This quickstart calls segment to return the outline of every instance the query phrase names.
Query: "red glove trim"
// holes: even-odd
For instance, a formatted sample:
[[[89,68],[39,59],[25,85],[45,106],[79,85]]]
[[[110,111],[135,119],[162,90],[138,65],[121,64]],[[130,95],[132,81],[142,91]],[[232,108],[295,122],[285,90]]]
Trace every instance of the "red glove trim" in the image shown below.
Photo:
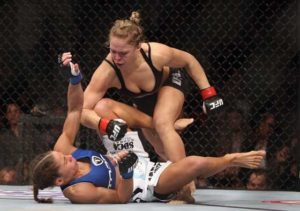
[[[201,90],[200,89],[200,93],[201,95],[203,100],[205,100],[217,95],[215,88],[212,86],[205,89]]]
[[[108,124],[110,120],[109,119],[101,118],[99,122],[99,125],[98,125],[100,132],[106,134],[107,132],[106,131]]]

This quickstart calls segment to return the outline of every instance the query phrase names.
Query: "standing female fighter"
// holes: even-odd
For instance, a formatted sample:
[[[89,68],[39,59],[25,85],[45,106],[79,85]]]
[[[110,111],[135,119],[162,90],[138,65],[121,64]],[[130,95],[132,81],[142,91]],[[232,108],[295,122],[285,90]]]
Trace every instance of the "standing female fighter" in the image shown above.
[[[68,111],[63,130],[54,147],[54,151],[50,151],[39,156],[35,159],[33,167],[33,188],[35,201],[40,202],[51,202],[51,200],[42,199],[38,197],[38,190],[57,185],[62,188],[64,196],[69,199],[72,203],[125,203],[131,201],[137,202],[156,201],[169,201],[181,187],[191,181],[197,176],[205,177],[210,176],[229,167],[234,166],[250,168],[255,168],[259,166],[265,154],[265,151],[255,151],[244,153],[240,153],[228,154],[222,157],[216,158],[211,157],[189,156],[175,163],[168,162],[164,163],[154,163],[146,161],[136,166],[138,158],[134,153],[126,151],[120,151],[114,158],[106,156],[94,151],[88,150],[84,150],[74,147],[74,141],[79,128],[83,103],[83,91],[80,82],[82,78],[77,65],[71,64],[73,70],[68,89]]]
[[[168,46],[160,43],[147,43],[143,42],[143,31],[141,26],[139,25],[140,19],[138,12],[133,12],[129,20],[116,20],[109,34],[109,47],[110,51],[106,58],[95,71],[89,84],[84,93],[84,102],[82,118],[82,123],[86,126],[96,129],[102,126],[100,118],[94,110],[95,106],[99,100],[101,100],[108,89],[114,87],[119,89],[133,100],[139,110],[153,116],[153,124],[163,144],[167,159],[173,161],[177,161],[185,157],[185,151],[183,143],[180,137],[174,128],[174,123],[181,113],[184,100],[185,92],[188,87],[186,72],[190,75],[199,88],[203,98],[205,107],[207,111],[215,109],[222,106],[223,102],[216,94],[215,89],[209,83],[202,67],[195,57],[188,53]],[[143,131],[146,137],[154,147],[157,140],[157,136],[153,136],[153,131],[146,128]],[[71,53],[63,53],[62,58],[63,64],[67,64],[71,61],[72,57]],[[135,114],[134,108],[127,113],[128,118],[123,118],[126,122],[130,123],[132,118],[137,118]],[[114,113],[113,101],[108,103],[107,110]]]

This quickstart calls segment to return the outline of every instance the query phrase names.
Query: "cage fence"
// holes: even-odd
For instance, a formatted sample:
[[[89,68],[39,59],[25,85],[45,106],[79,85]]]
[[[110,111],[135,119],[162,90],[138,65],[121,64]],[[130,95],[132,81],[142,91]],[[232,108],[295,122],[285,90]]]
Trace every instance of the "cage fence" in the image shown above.
[[[57,63],[57,53],[64,51],[71,51],[79,62],[84,75],[83,86],[86,87],[94,71],[109,51],[105,45],[109,30],[114,20],[128,17],[133,10],[140,11],[147,40],[166,44],[189,52],[197,58],[203,66],[211,84],[215,86],[218,92],[224,99],[225,107],[222,111],[208,116],[204,115],[202,109],[202,101],[195,83],[191,80],[190,92],[186,96],[183,112],[185,117],[193,117],[196,121],[180,133],[183,139],[188,155],[220,156],[226,153],[265,148],[267,152],[265,164],[261,170],[268,177],[267,188],[275,190],[295,190],[298,181],[297,152],[300,141],[296,131],[299,127],[297,97],[299,93],[298,51],[297,46],[297,13],[298,1],[294,0],[257,1],[249,0],[214,1],[170,0],[104,1],[38,0],[13,0],[0,2],[0,38],[1,42],[0,51],[1,69],[0,73],[1,113],[2,118],[0,140],[1,168],[11,165],[17,166],[19,183],[25,184],[29,182],[28,163],[37,153],[51,149],[59,133],[66,111],[66,93],[67,77],[61,72]],[[205,180],[199,178],[198,187],[225,188],[245,188],[253,170],[230,169]],[[82,127],[75,143],[83,148],[95,148],[102,150],[100,139],[95,131]],[[10,131],[7,110],[9,104],[16,104],[22,113],[18,124],[22,133],[17,136]],[[110,90],[106,96],[125,103],[131,103],[121,97],[117,90]],[[153,160],[158,159],[149,144],[147,148]]]

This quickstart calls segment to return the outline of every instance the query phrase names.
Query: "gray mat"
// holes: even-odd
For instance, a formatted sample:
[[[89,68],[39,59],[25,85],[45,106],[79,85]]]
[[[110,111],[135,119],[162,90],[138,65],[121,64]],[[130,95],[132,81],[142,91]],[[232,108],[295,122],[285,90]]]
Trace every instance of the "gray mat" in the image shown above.
[[[75,205],[70,203],[62,194],[59,188],[48,189],[40,192],[40,197],[51,197],[55,200],[53,204],[39,204],[34,201],[32,195],[32,186],[0,186],[0,210],[26,210],[30,211],[37,210],[54,210],[59,211],[68,210],[85,211],[89,210],[93,211],[97,210],[106,211],[137,211],[143,209],[143,211],[148,211],[152,210],[159,211],[170,211],[175,209],[192,211],[207,210],[211,211],[226,210],[263,210],[267,211],[296,210],[300,210],[300,192],[268,191],[252,191],[230,190],[198,189],[195,193],[196,203],[191,205],[187,204],[172,204],[154,203],[111,205]]]

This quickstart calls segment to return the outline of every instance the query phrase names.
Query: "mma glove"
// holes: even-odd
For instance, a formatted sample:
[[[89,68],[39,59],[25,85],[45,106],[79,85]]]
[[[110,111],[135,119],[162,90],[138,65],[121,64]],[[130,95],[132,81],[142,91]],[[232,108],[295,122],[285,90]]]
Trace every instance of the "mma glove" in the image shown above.
[[[224,105],[223,100],[223,99],[218,96],[217,95],[215,88],[211,86],[212,87],[205,88],[207,89],[200,90],[200,93],[202,97],[203,101],[203,112],[206,114],[217,110]]]
[[[101,133],[107,134],[109,139],[113,141],[118,141],[124,137],[127,131],[128,127],[126,123],[116,120],[111,120],[103,118],[102,117],[99,121],[98,127]]]
[[[133,176],[134,169],[137,164],[138,160],[138,158],[136,154],[134,152],[130,151],[129,150],[128,155],[127,155],[118,162],[119,168],[120,173],[123,179],[131,179]]]

